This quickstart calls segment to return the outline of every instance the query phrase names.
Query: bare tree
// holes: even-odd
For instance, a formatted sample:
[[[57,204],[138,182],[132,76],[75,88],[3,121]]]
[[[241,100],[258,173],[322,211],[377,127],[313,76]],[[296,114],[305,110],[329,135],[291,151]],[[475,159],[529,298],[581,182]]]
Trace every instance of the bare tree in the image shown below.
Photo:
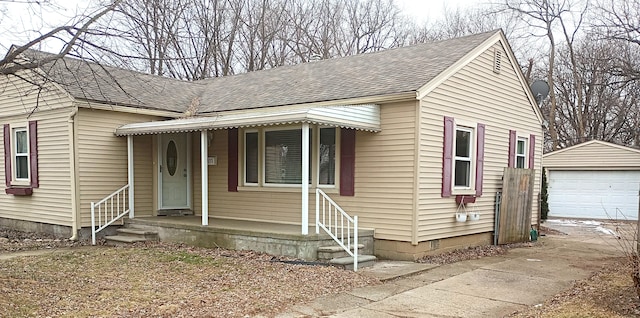
[[[594,24],[596,33],[605,38],[619,41],[619,45],[640,47],[640,21],[637,16],[640,16],[640,0],[617,1],[613,0],[602,0],[598,2],[598,9],[602,13]],[[640,69],[635,61],[627,59],[624,56],[620,58],[615,57],[618,62],[618,69],[619,75],[627,76],[627,80],[640,80]],[[632,51],[635,49],[628,48]]]
[[[559,26],[562,30],[566,41],[571,39],[579,28],[579,24],[571,31],[567,26],[567,21],[573,18],[574,12],[573,6],[579,2],[578,0],[574,1],[568,0],[545,0],[541,1],[531,0],[505,0],[502,6],[502,10],[511,12],[522,18],[531,31],[530,38],[546,37],[548,44],[548,68],[547,81],[552,88],[555,88],[555,82],[554,71],[556,60],[556,53],[557,41],[555,32]],[[542,113],[547,114],[546,119],[548,126],[550,141],[550,150],[558,149],[560,145],[558,140],[557,111],[558,104],[555,89],[550,90],[550,98],[547,104],[549,110]],[[586,11],[586,5],[583,10],[581,6],[580,16]]]
[[[600,41],[588,38],[575,44],[570,51],[565,45],[558,50],[559,61],[554,72],[556,79],[556,86],[558,105],[558,126],[559,144],[563,147],[571,146],[575,144],[594,139],[632,146],[638,138],[637,122],[638,112],[637,102],[638,98],[638,85],[633,82],[620,81],[620,77],[611,74],[611,70],[615,68],[615,61],[609,57],[619,55],[620,48],[613,44],[611,40],[607,41]]]
[[[116,0],[84,16],[79,16],[70,24],[59,26],[47,31],[22,45],[15,45],[0,61],[0,74],[4,75],[15,74],[21,70],[35,69],[43,64],[58,60],[72,53],[77,54],[87,49],[93,48],[97,48],[94,43],[89,40],[91,35],[99,34],[104,31],[92,28],[102,18],[113,10],[123,0]],[[58,40],[63,42],[62,48],[57,53],[49,55],[37,61],[33,61],[21,59],[20,56],[28,50],[36,47],[48,40]]]

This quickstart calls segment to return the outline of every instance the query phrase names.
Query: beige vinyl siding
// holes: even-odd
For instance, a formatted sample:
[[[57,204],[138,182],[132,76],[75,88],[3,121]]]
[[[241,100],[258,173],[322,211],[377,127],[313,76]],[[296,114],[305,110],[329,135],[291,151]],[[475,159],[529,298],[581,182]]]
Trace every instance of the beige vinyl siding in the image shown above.
[[[569,149],[549,153],[544,156],[543,161],[544,168],[549,168],[567,170],[573,169],[578,170],[616,170],[631,169],[635,170],[640,169],[640,151],[632,149],[626,149],[620,146],[599,142],[591,142],[586,144],[578,145]]]
[[[401,103],[387,104],[381,105],[381,116],[382,132],[375,133],[358,132],[356,138],[355,196],[351,197],[335,195],[331,197],[351,215],[358,215],[361,227],[375,229],[375,238],[380,239],[406,241],[411,241],[413,213],[415,154],[416,142],[415,138],[416,114],[417,100]]]
[[[33,112],[36,107],[38,112],[43,112],[71,106],[72,100],[70,96],[62,91],[55,85],[50,82],[43,84],[40,88],[14,76],[0,76],[0,109],[2,109],[2,117],[24,116]],[[28,73],[22,72],[21,76],[40,82]]]
[[[540,182],[542,139],[541,125],[519,82],[514,65],[507,54],[503,54],[502,67],[500,74],[493,73],[494,48],[505,51],[499,43],[483,53],[437,87],[421,101],[421,117],[418,216],[418,240],[423,241],[493,231],[495,194],[502,186],[502,173],[508,162],[509,140],[509,130],[516,130],[519,136],[527,137],[531,134],[536,136],[536,155],[534,160],[536,173],[534,197],[538,197]],[[457,223],[454,216],[458,207],[455,202],[455,194],[449,198],[441,198],[443,135],[443,116],[451,116],[457,121],[475,126],[478,122],[486,125],[483,188],[483,195],[473,204],[469,204],[468,210],[479,212],[481,216],[480,220]],[[534,199],[532,210],[535,224],[537,220],[538,202]],[[473,142],[474,162],[476,147]]]
[[[144,115],[91,109],[81,108],[76,116],[77,124],[77,152],[78,186],[80,202],[81,226],[90,226],[90,203],[98,201],[127,184],[127,137],[118,137],[114,135],[115,128],[128,123],[157,120],[157,117]],[[136,215],[152,215],[153,185],[153,166],[152,141],[151,136],[135,136],[134,141],[135,203]]]
[[[71,112],[71,108],[62,108],[65,100],[60,100],[59,106],[53,110],[37,111],[27,119],[26,115],[2,118],[2,124],[10,123],[13,127],[26,126],[28,121],[35,120],[38,124],[38,165],[39,187],[34,189],[32,196],[17,196],[5,194],[3,190],[0,196],[0,217],[14,219],[66,226],[72,226],[71,190],[69,138],[68,130],[69,126],[68,119]],[[4,181],[4,160],[0,160],[2,179]]]
[[[355,197],[340,196],[337,189],[324,189],[327,193],[351,215],[358,215],[361,227],[376,229],[376,238],[409,241],[411,237],[413,202],[415,130],[415,114],[417,101],[381,105],[382,131],[378,133],[373,133],[358,131],[356,139]],[[227,169],[228,165],[227,142],[227,130],[216,130],[209,148],[209,156],[217,156],[218,162],[217,166],[209,166],[209,216],[248,219],[301,224],[301,193],[299,188],[259,188],[241,187],[240,192],[227,192]],[[200,141],[199,133],[193,133],[193,152],[194,208],[196,215],[201,213]],[[309,194],[309,221],[312,226],[315,221],[315,192]],[[339,177],[335,182],[339,184]]]
[[[272,188],[262,189],[256,188],[256,192],[250,189],[241,190],[237,192],[228,192],[228,151],[228,130],[215,130],[208,152],[210,156],[217,156],[217,166],[209,166],[209,216],[214,217],[259,220],[286,223],[301,223],[301,188],[282,188],[278,189]],[[201,188],[200,133],[192,133],[193,183],[193,207],[196,215],[201,215]]]
[[[153,209],[154,205],[153,201],[155,197],[154,193],[156,189],[153,182],[153,175],[157,154],[153,152],[153,147],[155,139],[155,135],[142,135],[140,136],[134,136],[133,142],[134,148],[134,192],[135,200],[134,207],[136,216],[151,216],[155,214]],[[118,137],[118,138],[126,140],[126,137]]]

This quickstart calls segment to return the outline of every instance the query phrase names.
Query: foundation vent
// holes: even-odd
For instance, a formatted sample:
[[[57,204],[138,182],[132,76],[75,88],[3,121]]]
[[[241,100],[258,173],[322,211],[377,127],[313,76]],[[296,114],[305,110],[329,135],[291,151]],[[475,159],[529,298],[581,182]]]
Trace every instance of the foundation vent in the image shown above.
[[[493,69],[494,73],[499,74],[500,74],[501,68],[501,62],[503,54],[503,53],[501,50],[497,49],[495,49],[494,54],[494,67]]]

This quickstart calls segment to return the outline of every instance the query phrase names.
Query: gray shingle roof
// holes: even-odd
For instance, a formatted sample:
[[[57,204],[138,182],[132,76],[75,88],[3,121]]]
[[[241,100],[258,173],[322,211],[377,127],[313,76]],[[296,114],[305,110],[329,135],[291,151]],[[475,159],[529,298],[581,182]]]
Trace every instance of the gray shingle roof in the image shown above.
[[[415,91],[430,81],[479,45],[500,31],[493,31],[470,36],[365,54],[282,67],[266,70],[193,82],[188,82],[111,67],[107,67],[70,58],[43,65],[42,69],[72,95],[77,98],[144,108],[183,112],[197,96],[200,100],[199,113],[277,106],[357,98]],[[31,58],[37,58],[39,53],[31,52]]]
[[[47,79],[58,84],[75,98],[91,101],[142,108],[182,112],[190,105],[193,98],[199,96],[202,90],[200,84],[147,74],[120,68],[103,65],[73,58],[65,57],[65,58],[44,64],[39,68],[47,75]],[[29,58],[36,61],[50,54],[33,50],[29,50],[24,54]]]
[[[493,31],[476,35],[365,54],[282,67],[232,76],[205,80],[206,88],[202,97],[200,112],[209,112],[327,101],[415,91],[424,85],[486,40],[500,31]]]

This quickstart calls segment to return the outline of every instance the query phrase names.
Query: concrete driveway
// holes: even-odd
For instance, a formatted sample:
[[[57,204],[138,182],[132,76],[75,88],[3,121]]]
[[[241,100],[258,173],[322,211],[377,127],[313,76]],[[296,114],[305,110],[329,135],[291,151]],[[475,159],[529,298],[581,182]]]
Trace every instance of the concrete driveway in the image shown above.
[[[283,313],[278,317],[500,317],[542,302],[546,299],[570,287],[574,281],[586,278],[604,266],[614,257],[621,255],[615,226],[592,221],[550,220],[543,225],[567,234],[563,235],[548,235],[540,238],[540,243],[532,247],[512,249],[505,255],[490,257],[438,266],[405,262],[380,262],[372,268],[363,269],[363,273],[376,276],[386,281],[382,285],[359,288],[348,292],[317,299],[307,304],[298,305]]]

